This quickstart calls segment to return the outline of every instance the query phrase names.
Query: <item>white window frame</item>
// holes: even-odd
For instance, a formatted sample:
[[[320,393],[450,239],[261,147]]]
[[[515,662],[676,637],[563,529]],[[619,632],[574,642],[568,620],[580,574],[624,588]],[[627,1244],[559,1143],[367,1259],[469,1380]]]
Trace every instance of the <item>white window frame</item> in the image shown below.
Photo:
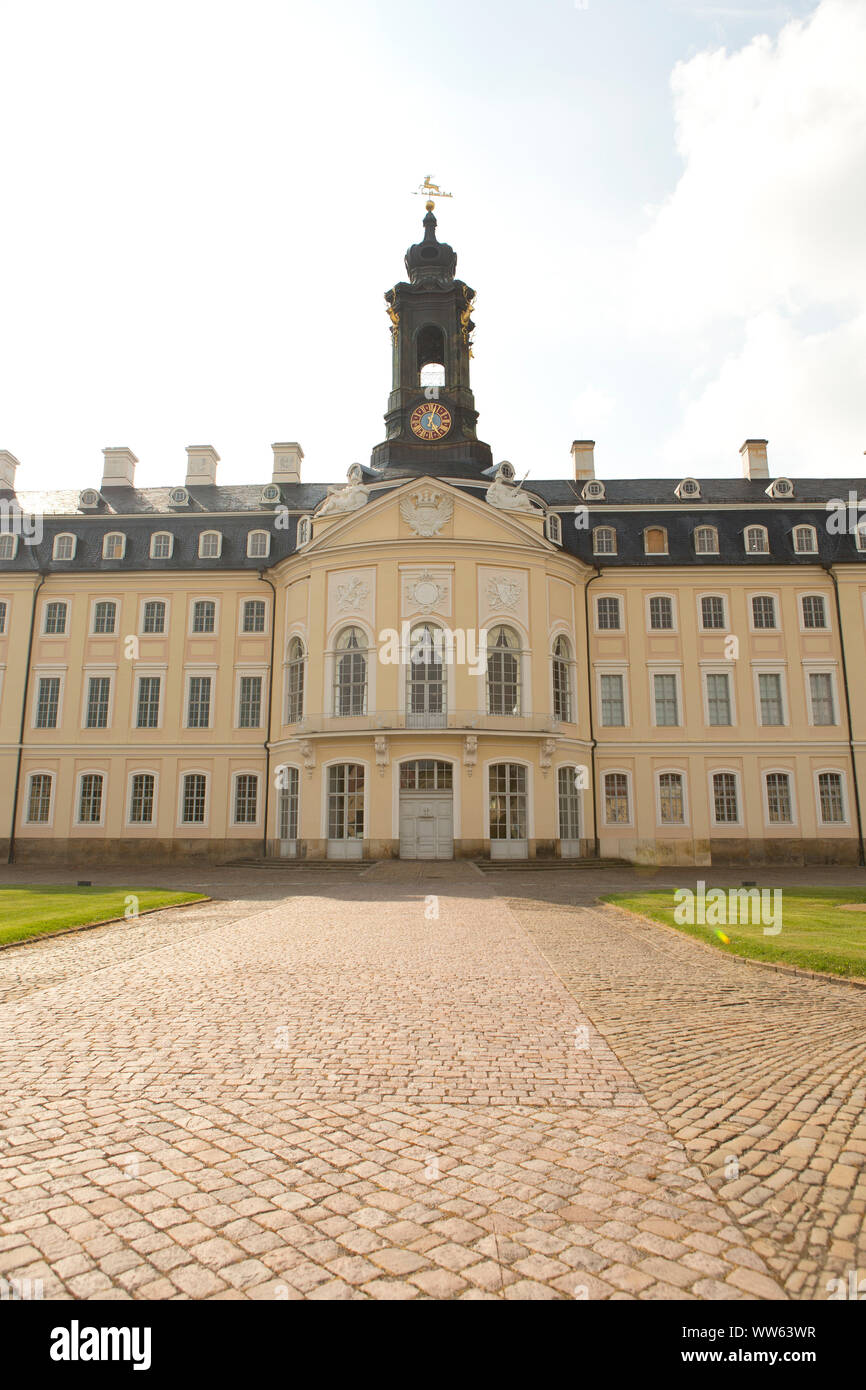
[[[102,595],[91,599],[88,635],[100,639],[116,640],[120,636],[119,629],[121,624],[122,604],[120,599],[112,595]],[[115,607],[115,627],[112,633],[97,633],[95,627],[97,605],[101,603],[113,603]]]
[[[73,826],[87,829],[96,828],[104,828],[106,821],[106,809],[108,797],[109,781],[109,771],[102,767],[86,767],[76,771],[74,787]],[[80,819],[82,783],[84,776],[100,776],[102,780],[102,791],[100,803],[100,818],[96,821],[84,821]]]
[[[139,635],[149,640],[167,639],[170,633],[171,613],[171,599],[169,595],[148,593],[140,598],[137,631]],[[144,631],[145,608],[148,603],[163,603],[165,610],[164,630],[160,633],[149,633]]]
[[[594,595],[593,612],[594,634],[604,636],[615,634],[625,634],[625,594],[618,592],[607,592]],[[619,620],[620,624],[618,628],[599,627],[598,608],[599,599],[617,599],[619,607]]]
[[[599,728],[610,729],[625,729],[631,727],[629,688],[629,663],[625,662],[620,663],[608,662],[595,666],[598,724]],[[602,695],[601,676],[620,676],[622,680],[624,724],[620,725],[607,725],[602,722]]]
[[[249,531],[247,535],[246,554],[248,558],[266,559],[270,557],[271,541],[271,534],[267,529],[260,528]],[[253,538],[263,536],[265,539],[265,549],[263,553],[259,555],[253,554],[252,548]]]
[[[790,706],[787,687],[787,663],[783,661],[760,660],[751,662],[755,703],[755,726],[760,729],[790,728]],[[782,724],[764,724],[761,717],[760,675],[778,675],[780,679],[780,695],[782,711]]]
[[[781,619],[781,600],[779,591],[773,591],[765,589],[750,591],[747,595],[747,612],[750,634],[756,634],[760,636],[770,634],[781,636],[782,632]],[[753,600],[757,598],[772,598],[774,605],[775,627],[755,627],[754,622]]]
[[[837,665],[836,661],[812,661],[805,658],[802,662],[804,678],[806,705],[809,726],[820,729],[840,728],[841,723],[841,714],[837,678],[836,673]],[[831,696],[833,704],[834,722],[830,724],[816,724],[814,716],[811,680],[811,675],[829,675],[831,684]]]
[[[220,531],[212,529],[208,529],[199,533],[197,554],[198,558],[211,560],[221,558],[223,537]],[[208,537],[217,537],[217,549],[215,554],[204,555],[203,551],[204,543]]]
[[[645,594],[645,610],[646,632],[648,636],[661,636],[678,634],[679,628],[678,603],[676,594],[669,591],[654,591]],[[650,604],[652,599],[670,599],[671,607],[672,626],[668,628],[656,628],[651,626],[651,613]]]
[[[850,802],[846,769],[838,766],[822,766],[813,769],[813,783],[815,802],[816,823],[818,827],[850,826],[851,822],[850,811]],[[819,779],[822,774],[837,774],[840,778],[840,787],[842,799],[843,819],[839,821],[826,821],[822,818]]]
[[[42,610],[40,628],[40,637],[49,640],[67,640],[70,635],[71,611],[71,601],[66,599],[47,598],[42,601]],[[46,631],[49,604],[60,604],[64,606],[65,610],[64,631],[59,633],[50,633]]]
[[[207,593],[190,596],[188,605],[187,636],[202,639],[214,639],[218,637],[220,632],[221,608],[221,601],[219,596]],[[193,628],[195,604],[207,602],[214,604],[214,627],[212,632],[195,632]]]
[[[152,666],[146,663],[136,663],[133,668],[132,677],[132,700],[129,727],[131,732],[138,736],[154,733],[163,728],[166,694],[168,666],[163,664]],[[139,727],[137,720],[139,700],[139,685],[140,679],[160,678],[158,721],[156,727]]]
[[[617,555],[618,551],[618,540],[616,527],[611,525],[601,524],[593,528],[592,536],[593,550],[593,555]],[[601,531],[607,531],[611,532],[613,539],[613,550],[598,550],[596,536]]]
[[[489,843],[491,839],[490,813],[489,774],[491,766],[502,764],[523,766],[526,773],[526,840],[527,844],[535,839],[534,800],[534,777],[536,765],[526,758],[503,753],[498,756],[490,757],[483,762],[482,768],[484,793],[483,800],[483,834],[485,841]],[[400,761],[414,761],[415,757],[405,757]]]
[[[309,544],[312,539],[312,522],[309,516],[299,517],[296,529],[296,550],[300,549]]]
[[[33,686],[31,702],[31,729],[39,735],[48,735],[61,731],[62,725],[67,666],[55,667],[50,665],[33,667]],[[38,710],[39,683],[41,678],[59,678],[60,683],[58,691],[57,720],[54,728],[40,728],[36,722]]]
[[[124,812],[124,825],[126,829],[142,834],[153,833],[153,828],[158,825],[160,781],[159,772],[154,767],[137,767],[129,771],[127,776],[126,801]],[[131,805],[132,787],[134,776],[147,775],[154,777],[153,813],[150,821],[131,821]],[[162,689],[160,699],[162,703]]]
[[[5,612],[0,630],[0,639],[8,637],[10,634],[12,610],[13,603],[11,594],[0,594],[0,603],[5,604]]]
[[[730,605],[728,592],[716,590],[702,591],[696,594],[696,610],[697,624],[699,632],[721,637],[730,634]],[[703,621],[702,603],[703,599],[718,599],[722,600],[724,622],[722,627],[705,627]]]
[[[695,526],[693,533],[693,543],[694,553],[699,556],[704,555],[719,555],[719,542],[718,527],[705,523],[701,523]],[[697,539],[699,531],[708,531],[712,533],[714,545],[710,550],[699,550]]]
[[[173,558],[174,542],[174,533],[170,531],[156,531],[151,534],[149,545],[149,558],[159,561]],[[169,537],[169,551],[167,556],[156,556],[154,552],[156,539],[165,536]]]
[[[270,634],[270,607],[267,598],[261,592],[243,594],[239,595],[237,613],[237,635],[245,639],[262,638]],[[244,630],[244,612],[246,604],[251,602],[264,603],[265,615],[265,624],[263,630],[256,632]]]
[[[112,531],[105,534],[103,538],[102,549],[102,558],[105,560],[115,561],[124,559],[126,554],[126,546],[127,538],[125,533],[116,531]],[[106,553],[108,541],[118,537],[121,539],[121,549],[119,555],[110,556]]]
[[[736,687],[734,663],[715,662],[709,663],[701,662],[701,681],[703,705],[704,724],[707,729],[720,729],[735,728],[737,724]],[[711,724],[709,720],[709,698],[707,676],[723,675],[727,677],[731,718],[731,723],[727,725]]]
[[[656,823],[658,827],[665,831],[684,829],[690,826],[690,809],[688,789],[688,776],[686,768],[679,766],[666,766],[653,769],[656,810]],[[660,780],[663,775],[677,775],[682,779],[683,818],[682,822],[663,822],[661,814],[661,795]]]
[[[828,634],[832,632],[831,613],[831,607],[828,596],[813,589],[798,591],[797,596],[797,608],[800,631],[808,635],[817,634]],[[824,604],[825,626],[821,627],[809,627],[805,626],[804,600],[808,598],[821,598]]]
[[[650,720],[652,728],[670,729],[684,727],[685,722],[682,695],[682,675],[680,666],[673,663],[661,663],[647,662],[647,669],[649,684]],[[673,725],[659,725],[656,721],[655,676],[674,676],[675,684],[677,708],[677,722]]]
[[[818,545],[817,532],[815,527],[806,523],[795,524],[792,530],[792,540],[794,553],[805,555],[813,555],[817,556],[819,552]],[[798,540],[798,532],[806,531],[810,533],[813,544],[813,549],[802,549]]]
[[[212,773],[205,769],[193,766],[179,768],[178,773],[176,814],[177,818],[177,829],[202,832],[210,827],[212,780]],[[203,776],[205,780],[205,795],[204,818],[201,822],[187,822],[183,820],[184,792],[184,781],[187,776]]]
[[[19,543],[19,537],[17,532],[0,532],[0,537],[10,536],[12,540],[12,551],[11,555],[4,557],[0,556],[0,561],[7,563],[17,558]]]
[[[633,776],[631,770],[623,767],[615,766],[599,768],[599,805],[602,823],[605,827],[614,830],[634,828],[635,824],[635,804],[634,799]],[[629,817],[626,821],[608,821],[605,785],[605,778],[609,775],[624,775],[627,780],[627,790]]]
[[[742,776],[738,769],[728,766],[716,766],[708,770],[707,775],[708,807],[711,827],[722,831],[734,829],[742,829],[744,825],[744,814],[745,810],[742,787]],[[714,776],[723,774],[733,775],[735,779],[738,817],[737,821],[717,821],[716,814],[713,780]]]
[[[233,730],[246,733],[265,732],[267,719],[267,678],[268,668],[266,663],[241,666],[235,669],[234,721]],[[259,677],[261,681],[260,706],[260,724],[252,726],[240,726],[241,682],[245,678]]]
[[[320,801],[321,837],[327,847],[329,837],[329,771],[332,766],[350,764],[361,766],[364,772],[363,828],[362,845],[370,839],[370,793],[371,771],[368,759],[345,753],[340,756],[331,757],[321,766]],[[489,818],[488,798],[485,797],[486,814]],[[349,624],[344,623],[339,627],[340,631]],[[299,799],[301,789],[299,783]]]
[[[559,626],[550,635],[550,689],[549,693],[551,717],[558,724],[578,724],[577,697],[577,678],[576,645],[570,630],[563,626]],[[560,638],[564,639],[568,646],[570,654],[565,663],[567,667],[569,716],[567,720],[559,719],[554,712],[554,664],[564,659],[555,657],[555,645]]]
[[[263,811],[263,800],[262,789],[264,781],[264,772],[259,768],[239,768],[232,770],[230,785],[230,813],[229,826],[233,828],[252,830],[261,828]],[[256,817],[255,821],[237,821],[236,813],[237,779],[242,776],[254,776],[257,780]],[[300,800],[300,782],[299,784],[299,802]]]
[[[217,691],[218,666],[214,665],[209,667],[188,666],[184,668],[184,682],[183,686],[184,698],[182,714],[182,728],[195,734],[213,730],[216,723],[215,714]],[[190,683],[193,678],[210,678],[209,723],[205,726],[200,725],[192,726],[188,723],[190,692]]]
[[[765,830],[784,833],[786,827],[794,827],[799,825],[799,811],[796,792],[796,773],[794,768],[782,766],[762,767],[760,774],[761,780],[762,802]],[[771,775],[786,775],[789,780],[789,790],[791,806],[791,820],[787,822],[782,821],[776,822],[770,820],[767,778]]]
[[[77,548],[77,537],[75,533],[63,532],[54,536],[52,547],[52,560],[59,562],[68,562],[75,559]],[[58,554],[58,543],[63,540],[71,540],[72,543],[71,554],[63,556]]]
[[[85,665],[82,669],[82,689],[80,713],[80,729],[89,735],[109,732],[113,725],[114,709],[117,680],[117,666]],[[109,695],[107,717],[107,724],[103,727],[91,727],[86,724],[89,699],[89,684],[92,679],[109,679]]]
[[[759,523],[752,523],[743,528],[743,541],[744,551],[747,555],[754,554],[770,554],[768,528]],[[748,534],[751,530],[755,530],[759,531],[763,534],[764,548],[759,550],[754,550],[750,549],[748,541]]]
[[[27,768],[24,789],[23,804],[21,810],[20,823],[36,830],[45,832],[53,830],[57,790],[58,770],[41,767]],[[44,821],[31,821],[28,814],[29,810],[31,789],[31,779],[35,776],[48,776],[51,780],[51,786],[48,818]]]

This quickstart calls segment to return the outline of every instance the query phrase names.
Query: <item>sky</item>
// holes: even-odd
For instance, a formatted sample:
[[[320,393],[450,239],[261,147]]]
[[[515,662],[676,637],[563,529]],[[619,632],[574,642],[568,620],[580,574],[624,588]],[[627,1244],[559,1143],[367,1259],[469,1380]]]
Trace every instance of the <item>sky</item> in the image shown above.
[[[213,444],[223,484],[269,480],[273,441],[300,441],[305,481],[338,481],[382,439],[390,378],[390,334],[382,293],[404,276],[403,253],[422,233],[423,199],[412,194],[427,173],[455,196],[436,204],[440,236],[458,251],[458,275],[478,291],[473,380],[481,439],[531,478],[570,477],[572,439],[594,438],[599,477],[738,476],[744,438],[768,438],[772,474],[862,476],[866,446],[866,0],[721,5],[688,0],[386,0],[0,0],[0,446],[18,457],[20,489],[99,485],[104,446],[132,448],[141,487],[182,483],[188,444]]]

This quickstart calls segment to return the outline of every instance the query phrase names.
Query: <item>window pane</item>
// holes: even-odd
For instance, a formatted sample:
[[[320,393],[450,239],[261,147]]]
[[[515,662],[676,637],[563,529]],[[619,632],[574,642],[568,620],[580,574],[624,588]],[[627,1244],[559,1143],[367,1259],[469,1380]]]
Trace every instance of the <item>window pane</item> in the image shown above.
[[[842,791],[842,778],[840,773],[831,772],[820,774],[818,779],[821,816],[823,822],[828,823],[845,821]]]
[[[725,619],[725,600],[720,596],[706,596],[701,598],[701,624],[703,629],[723,630],[726,626]]]
[[[599,597],[597,601],[597,625],[600,630],[620,630],[620,600],[615,597]]]
[[[726,726],[731,724],[731,711],[729,678],[727,674],[707,674],[707,702],[709,722],[710,726]]]
[[[771,596],[755,596],[752,600],[753,626],[757,629],[772,629],[776,628],[775,605],[775,599]]]
[[[184,777],[183,790],[183,805],[182,818],[184,823],[203,823],[205,819],[206,793],[206,777],[202,774],[188,774]]]
[[[828,673],[811,673],[809,678],[813,721],[813,725],[834,725],[836,722],[834,705],[832,676]]]
[[[674,726],[678,724],[677,691],[677,684],[675,675],[655,674],[654,681],[655,721],[657,726]]]
[[[137,774],[132,778],[130,801],[130,813],[129,818],[131,823],[150,823],[153,818],[153,813],[155,778],[150,774]]]
[[[187,726],[191,728],[209,728],[210,718],[211,677],[191,677],[189,683],[189,693]]]
[[[770,823],[788,823],[792,821],[792,807],[790,789],[790,780],[787,774],[774,773],[767,775],[766,779],[769,819]]]
[[[671,773],[659,775],[659,790],[661,822],[667,824],[682,824],[684,820],[683,780],[681,774]]]
[[[720,823],[735,823],[739,820],[736,781],[735,775],[728,773],[722,773],[713,775],[713,788],[715,820]]]
[[[823,629],[827,627],[825,601],[822,595],[808,595],[802,597],[803,628],[818,629]]]
[[[650,601],[650,625],[652,629],[661,629],[668,630],[673,628],[673,608],[672,599],[668,597],[652,597]]]
[[[601,722],[603,726],[612,727],[624,726],[624,696],[623,677],[619,675],[602,675],[600,679],[601,699]]]
[[[107,728],[108,722],[110,687],[110,678],[103,677],[89,679],[86,719],[86,728]]]
[[[607,773],[604,780],[605,794],[605,819],[608,824],[628,823],[630,819],[628,799],[628,781],[625,774]]]
[[[240,678],[239,705],[239,728],[259,728],[261,723],[262,681],[262,676],[245,676]]]
[[[264,600],[250,600],[245,602],[243,613],[243,631],[253,633],[265,632],[266,610]]]
[[[37,774],[30,778],[27,815],[27,821],[31,823],[48,823],[50,816],[51,794],[52,777],[46,774]]]
[[[759,687],[761,718],[761,724],[769,726],[783,725],[783,717],[781,676],[775,673],[759,674]]]
[[[79,811],[79,821],[83,823],[96,823],[100,821],[101,817],[103,778],[98,774],[87,774],[81,777],[80,788]]]
[[[57,727],[60,688],[60,677],[42,677],[39,682],[37,698],[36,728],[53,728]]]

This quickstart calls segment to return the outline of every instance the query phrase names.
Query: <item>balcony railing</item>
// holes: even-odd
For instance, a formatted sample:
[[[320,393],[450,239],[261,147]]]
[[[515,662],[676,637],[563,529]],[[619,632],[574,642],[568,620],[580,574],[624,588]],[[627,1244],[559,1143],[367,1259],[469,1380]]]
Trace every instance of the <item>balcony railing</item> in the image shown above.
[[[309,714],[302,720],[289,726],[299,736],[333,732],[386,732],[400,730],[449,731],[469,733],[475,731],[493,731],[547,734],[559,731],[563,725],[548,714],[501,715],[469,710],[459,710],[444,712],[376,711],[355,715]]]

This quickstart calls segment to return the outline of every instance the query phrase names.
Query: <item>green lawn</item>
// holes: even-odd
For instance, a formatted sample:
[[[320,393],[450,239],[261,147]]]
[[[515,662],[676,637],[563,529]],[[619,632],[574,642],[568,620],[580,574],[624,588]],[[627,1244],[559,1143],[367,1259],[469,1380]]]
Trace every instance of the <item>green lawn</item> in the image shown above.
[[[752,923],[752,910],[748,912],[749,921],[718,926],[675,921],[673,890],[605,896],[602,900],[627,910],[640,913],[713,945],[723,952],[761,960],[785,963],[814,971],[866,979],[866,912],[845,911],[841,904],[866,903],[866,891],[850,888],[787,888],[782,890],[780,909],[781,930],[776,935],[766,935],[760,922]],[[721,930],[729,939],[729,944],[724,943],[717,934]],[[707,916],[712,905],[707,903]]]
[[[127,898],[133,896],[138,899],[137,910],[141,912],[156,908],[201,900],[204,895],[195,893],[118,887],[19,886],[0,888],[0,945],[110,918],[126,916],[127,907],[135,909],[136,903],[127,904]]]

